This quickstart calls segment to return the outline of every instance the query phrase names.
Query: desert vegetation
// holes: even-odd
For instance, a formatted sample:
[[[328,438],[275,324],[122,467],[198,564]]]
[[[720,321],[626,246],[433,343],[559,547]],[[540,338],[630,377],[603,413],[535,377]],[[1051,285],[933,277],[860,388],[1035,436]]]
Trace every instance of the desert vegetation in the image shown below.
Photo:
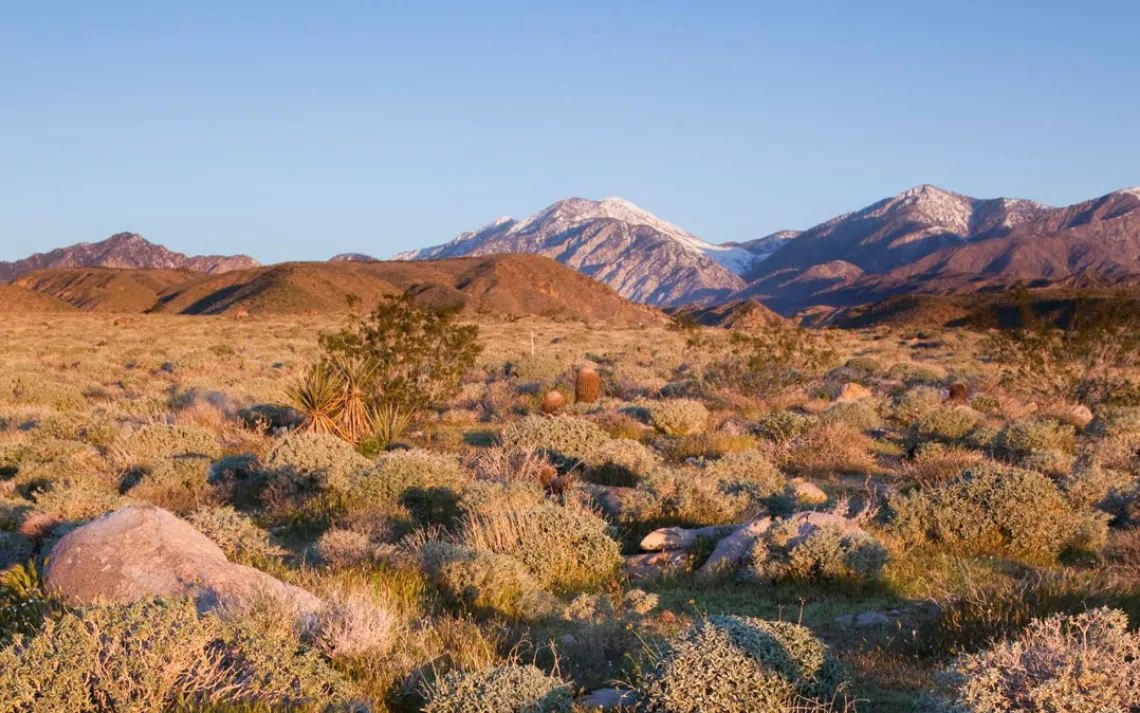
[[[1005,332],[890,328],[808,331],[777,323],[736,331],[687,324],[634,326],[451,313],[392,298],[353,318],[322,315],[246,318],[76,314],[12,316],[0,329],[0,711],[307,711],[561,712],[609,709],[662,713],[703,711],[1046,712],[1139,711],[1136,626],[1140,609],[1140,406],[1132,326],[1127,320]],[[78,601],[51,555],[106,514],[150,511],[161,507],[203,536],[227,587],[107,601]]]

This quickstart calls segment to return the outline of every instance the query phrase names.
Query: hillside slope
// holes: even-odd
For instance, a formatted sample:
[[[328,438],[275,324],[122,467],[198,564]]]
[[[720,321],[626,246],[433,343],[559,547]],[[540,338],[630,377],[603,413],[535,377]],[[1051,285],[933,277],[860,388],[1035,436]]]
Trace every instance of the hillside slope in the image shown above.
[[[359,296],[365,309],[385,296],[409,291],[422,303],[457,307],[465,311],[503,315],[535,315],[628,324],[651,323],[664,319],[657,310],[629,302],[611,289],[544,257],[527,255],[500,255],[481,258],[465,258],[420,262],[389,261],[383,262],[289,263],[198,278],[172,287],[160,294],[151,312],[187,314],[278,314],[346,311],[348,294]]]
[[[76,268],[36,270],[19,278],[12,284],[60,300],[83,310],[102,312],[143,312],[154,306],[160,293],[174,286],[199,278],[201,274],[188,270],[165,269]]]
[[[26,288],[14,285],[0,283],[0,313],[5,314],[74,312],[76,308],[50,295],[42,294]]]

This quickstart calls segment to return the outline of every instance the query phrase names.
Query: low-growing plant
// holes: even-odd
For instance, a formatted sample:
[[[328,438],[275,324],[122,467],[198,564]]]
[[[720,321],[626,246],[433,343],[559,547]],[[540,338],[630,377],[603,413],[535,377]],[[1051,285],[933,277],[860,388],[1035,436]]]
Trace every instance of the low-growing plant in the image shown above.
[[[682,436],[702,432],[706,429],[709,417],[709,411],[701,402],[690,399],[669,399],[651,404],[649,410],[650,420],[655,427],[667,435],[674,436]]]
[[[983,465],[968,470],[944,485],[925,488],[909,494],[895,497],[890,501],[891,531],[910,547],[933,542],[964,553],[1008,555],[1037,563],[1051,563],[1066,550],[1097,550],[1105,543],[1108,515],[1074,507],[1051,479],[1041,473],[1010,467]]]
[[[920,419],[913,425],[912,436],[919,441],[926,441],[933,440],[948,443],[956,442],[963,438],[977,425],[981,418],[980,414],[968,406],[960,405],[947,405],[941,407]]]
[[[757,434],[768,440],[779,443],[784,443],[803,436],[810,431],[817,421],[808,415],[786,410],[771,412],[757,421],[755,428]]]
[[[826,409],[821,415],[821,420],[825,422],[836,422],[843,423],[864,432],[878,430],[883,426],[883,420],[874,406],[861,400],[857,401],[835,403]]]
[[[592,482],[608,485],[631,486],[650,472],[659,464],[660,458],[649,448],[635,440],[615,438],[603,444],[586,459],[587,470],[585,475]]]
[[[347,492],[355,481],[365,476],[372,468],[372,463],[357,453],[350,444],[334,436],[316,433],[298,433],[288,435],[278,440],[262,462],[261,473],[272,483],[278,483],[293,493],[310,493],[322,491]]]
[[[189,523],[216,543],[230,559],[250,563],[268,560],[281,555],[284,551],[270,542],[269,533],[261,528],[249,517],[228,506],[204,507],[190,514],[188,518]]]
[[[567,416],[529,416],[512,423],[503,431],[500,438],[502,446],[510,450],[523,450],[540,452],[561,460],[574,462],[590,458],[599,448],[610,440],[609,436],[591,421]]]
[[[508,664],[484,670],[467,672],[455,671],[428,686],[425,693],[428,701],[423,710],[427,713],[570,713],[572,706],[572,696],[570,688],[558,678],[547,674],[532,665]]]
[[[848,584],[865,582],[877,579],[888,556],[886,548],[872,536],[862,531],[848,531],[836,526],[816,527],[804,536],[794,520],[787,520],[775,525],[769,536],[758,539],[752,550],[750,560],[750,574],[761,581],[783,581],[841,583]]]
[[[1123,611],[1109,609],[1097,609],[1071,616],[1059,615],[1033,621],[1026,630],[1011,641],[995,643],[990,649],[976,654],[965,655],[956,660],[945,676],[950,692],[951,703],[960,709],[980,713],[1000,713],[1017,710],[1060,712],[1077,711],[1130,711],[1140,708],[1140,636],[1128,630],[1128,617]]]
[[[510,555],[478,550],[447,542],[431,541],[421,547],[420,556],[425,568],[452,600],[477,614],[496,613],[513,619],[530,619],[549,616],[557,610],[558,601],[543,589],[528,567]]]

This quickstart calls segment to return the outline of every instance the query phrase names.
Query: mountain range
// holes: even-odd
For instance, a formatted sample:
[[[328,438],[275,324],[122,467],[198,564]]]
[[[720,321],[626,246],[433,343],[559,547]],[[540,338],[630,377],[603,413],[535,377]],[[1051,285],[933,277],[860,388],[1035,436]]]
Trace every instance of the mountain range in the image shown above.
[[[94,267],[164,269],[178,269],[210,274],[255,267],[259,264],[254,258],[245,255],[227,256],[191,256],[171,251],[160,245],[156,245],[133,233],[118,233],[100,242],[79,244],[33,255],[13,262],[0,262],[0,282],[11,282],[24,274],[38,270],[56,268]]]
[[[1125,189],[1067,207],[1053,207],[1020,198],[979,199],[923,184],[802,231],[789,230],[746,241],[715,245],[622,199],[591,200],[580,198],[563,199],[524,219],[502,218],[441,245],[397,254],[392,260],[414,262],[505,254],[533,254],[548,257],[607,286],[629,300],[663,308],[694,305],[704,309],[729,306],[700,313],[704,320],[722,314],[740,315],[740,305],[762,305],[784,316],[873,303],[898,294],[961,295],[999,291],[1019,283],[1034,287],[1060,286],[1067,288],[1135,285],[1140,274],[1140,188]],[[157,295],[193,283],[214,284],[230,272],[243,273],[234,284],[255,275],[281,276],[247,256],[189,256],[167,250],[132,233],[120,233],[98,243],[84,243],[0,265],[0,281],[53,296],[81,309],[148,308]],[[362,253],[345,253],[322,264],[355,276],[389,265]],[[148,276],[129,276],[99,268],[146,269]],[[278,292],[291,281],[271,281]]]

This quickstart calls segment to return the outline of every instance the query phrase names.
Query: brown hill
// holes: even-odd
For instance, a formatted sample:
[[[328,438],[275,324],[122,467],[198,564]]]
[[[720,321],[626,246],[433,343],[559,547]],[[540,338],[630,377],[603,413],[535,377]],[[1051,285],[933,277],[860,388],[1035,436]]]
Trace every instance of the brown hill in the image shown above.
[[[61,312],[75,311],[74,307],[50,295],[42,294],[23,287],[0,283],[0,313],[9,314],[18,313]]]
[[[244,269],[258,266],[257,261],[246,255],[224,256],[189,256],[169,250],[163,246],[152,243],[134,233],[118,233],[105,240],[94,243],[82,243],[34,255],[12,262],[0,262],[0,281],[9,282],[25,274],[42,269],[97,267],[154,269],[180,269],[211,274],[236,269]]]
[[[658,322],[665,318],[657,310],[627,301],[610,288],[545,257],[529,255],[500,255],[477,258],[459,258],[418,262],[394,261],[380,262],[290,263],[197,278],[165,290],[150,311],[185,314],[277,314],[346,311],[348,294],[360,297],[365,308],[384,296],[409,291],[421,302],[456,307],[468,312],[504,315],[536,315],[629,324]]]
[[[157,301],[159,294],[175,285],[200,277],[199,273],[188,270],[162,269],[66,268],[35,271],[18,278],[13,284],[31,291],[56,298],[83,310],[102,312],[143,312],[153,307]]]
[[[759,300],[748,299],[734,301],[708,307],[688,306],[668,310],[673,316],[691,319],[702,326],[719,327],[744,330],[760,328],[785,322],[783,318],[762,304]]]

